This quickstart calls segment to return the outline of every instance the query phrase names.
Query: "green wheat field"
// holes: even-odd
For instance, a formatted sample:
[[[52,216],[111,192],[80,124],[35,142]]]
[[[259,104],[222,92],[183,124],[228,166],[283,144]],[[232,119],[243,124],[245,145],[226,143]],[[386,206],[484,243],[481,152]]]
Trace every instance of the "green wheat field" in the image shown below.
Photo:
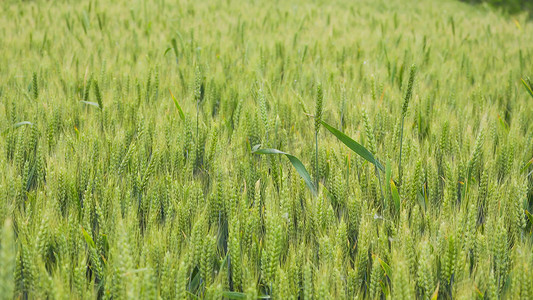
[[[0,1],[0,299],[533,299],[533,80],[533,23],[527,12],[510,14],[496,8],[451,0],[217,1],[171,0]]]

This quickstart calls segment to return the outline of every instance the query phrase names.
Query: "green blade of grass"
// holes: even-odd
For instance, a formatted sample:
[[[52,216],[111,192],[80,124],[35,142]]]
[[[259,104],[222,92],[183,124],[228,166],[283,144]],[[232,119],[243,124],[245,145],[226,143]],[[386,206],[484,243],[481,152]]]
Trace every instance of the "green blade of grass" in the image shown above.
[[[27,121],[23,121],[16,123],[10,127],[9,127],[3,131],[2,130],[2,134],[6,134],[10,129],[16,129],[22,126],[27,125],[31,126],[35,125],[31,122]]]
[[[316,195],[317,193],[316,189],[308,172],[303,164],[299,159],[292,155],[288,153],[275,149],[260,149],[256,150],[253,150],[252,153],[269,155],[274,154],[281,154],[286,156],[299,174],[304,180],[307,185],[313,194]]]
[[[440,283],[438,283],[436,288],[432,296],[431,295],[431,300],[436,300],[438,299],[439,287]]]
[[[187,295],[188,295],[192,298],[195,299],[199,299],[198,296],[188,291],[185,291]]]
[[[193,272],[194,276],[191,275],[192,277],[189,283],[189,289],[191,292],[195,292],[197,291],[200,284],[200,273],[197,269],[196,272]]]
[[[507,132],[509,132],[509,127],[507,123],[506,124],[505,120],[502,119],[500,115],[498,115],[498,118],[499,122],[503,129]]]
[[[387,208],[389,205],[388,201],[390,200],[389,194],[391,196],[390,189],[387,189],[386,182],[390,182],[392,178],[391,164],[389,160],[387,160],[385,168],[385,184],[386,192],[385,203],[385,207],[383,208]]]
[[[423,210],[423,212],[425,212],[427,208],[426,201],[426,199],[422,193],[418,192],[417,195],[418,200],[420,205]]]
[[[533,96],[533,86],[532,88],[531,84],[529,80],[526,81],[523,77],[521,80],[528,93],[529,93],[532,98]]]
[[[531,158],[525,165],[521,170],[521,172],[525,171],[532,163],[533,165],[533,158]]]
[[[326,123],[323,121],[321,121],[322,125],[329,131],[334,135],[349,148],[357,154],[366,160],[373,164],[382,171],[386,171],[385,170],[381,163],[376,159],[372,153],[363,146],[352,139],[342,132]]]
[[[177,100],[172,93],[170,89],[169,88],[169,92],[176,107],[179,113],[179,115],[182,120],[185,120],[185,116],[182,109]]]
[[[392,270],[390,266],[379,257],[377,256],[374,257],[377,258],[381,266],[384,271],[386,276],[390,278],[392,278]]]
[[[174,51],[174,53],[177,59],[178,55],[178,52],[177,43],[175,38],[172,38],[171,40],[171,44]]]
[[[84,100],[79,101],[84,104],[94,106],[98,108],[100,108],[99,104],[95,102],[86,101]]]
[[[33,126],[33,123],[32,123],[28,121],[21,121],[23,122],[19,122],[13,125],[13,128],[17,128],[20,127],[24,125],[28,125]]]
[[[390,182],[391,192],[395,207],[397,212],[399,212],[400,208],[400,200],[398,190],[393,180],[391,178]]]
[[[92,247],[92,248],[96,248],[96,246],[92,238],[84,228],[82,226],[81,231],[82,229],[82,233],[88,245]]]
[[[387,287],[383,281],[380,281],[379,283],[383,293],[385,295],[385,299],[386,299],[390,298],[388,296],[390,293],[389,289]]]
[[[222,294],[223,296],[229,299],[246,299],[246,294],[239,292],[226,291],[222,292]]]
[[[533,224],[533,215],[527,210],[525,210],[526,215],[528,218],[531,224]]]

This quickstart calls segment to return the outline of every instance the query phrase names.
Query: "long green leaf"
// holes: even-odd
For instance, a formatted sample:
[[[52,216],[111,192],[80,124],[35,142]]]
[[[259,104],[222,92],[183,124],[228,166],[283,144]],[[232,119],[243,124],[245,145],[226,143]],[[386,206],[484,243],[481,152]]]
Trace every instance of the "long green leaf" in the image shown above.
[[[440,283],[438,283],[436,288],[432,296],[431,295],[431,300],[436,300],[438,299],[439,289]]]
[[[317,193],[316,189],[312,181],[310,176],[305,167],[299,159],[292,155],[288,153],[275,149],[257,149],[259,150],[254,150],[253,153],[258,154],[263,154],[267,155],[276,154],[282,154],[286,156],[290,161],[296,170],[303,179],[313,194],[316,195]]]
[[[15,124],[8,128],[3,131],[2,132],[3,135],[6,134],[12,129],[16,129],[22,126],[26,125],[33,126],[34,124],[28,121],[23,121],[21,122],[15,123]]]
[[[172,93],[170,89],[169,88],[169,92],[178,111],[181,119],[184,120],[185,120],[185,117],[182,109],[177,100]]]
[[[532,163],[533,165],[533,158],[529,160],[521,170],[521,172],[522,172],[528,168]]]
[[[376,159],[372,153],[363,146],[352,139],[342,132],[326,123],[323,121],[321,121],[322,125],[327,129],[334,135],[349,148],[357,154],[366,160],[373,164],[382,171],[386,171],[385,170],[381,163]]]
[[[526,82],[526,80],[522,78],[521,80],[526,89],[532,98],[533,96],[533,88],[530,83],[528,79]]]
[[[532,223],[531,227],[533,231],[533,215],[527,210],[525,210],[526,215],[528,218],[531,225]]]
[[[192,292],[196,292],[198,289],[200,285],[201,278],[200,273],[196,268],[194,273],[193,271],[193,275],[194,274],[192,277],[189,284],[189,290]]]
[[[509,125],[505,122],[506,121],[502,119],[500,115],[498,115],[498,118],[501,125],[507,133],[508,131],[509,133]]]
[[[92,248],[96,248],[96,246],[92,238],[84,228],[82,226],[81,231],[82,229],[82,233],[88,245],[92,247]]]
[[[226,291],[222,292],[222,294],[223,296],[229,299],[246,299],[246,294],[239,292]]]
[[[390,266],[380,258],[377,256],[374,257],[378,259],[378,261],[382,267],[387,277],[392,278],[392,270]]]
[[[398,190],[393,180],[391,178],[390,182],[391,192],[395,207],[397,212],[399,212],[400,208],[400,199],[399,195]]]
[[[13,125],[13,128],[17,128],[22,126],[24,125],[28,125],[33,126],[34,124],[28,121],[21,121],[23,122],[19,122]]]
[[[390,203],[386,203],[389,201],[388,195],[390,195],[393,193],[390,193],[390,189],[386,187],[386,183],[391,181],[392,177],[391,165],[390,160],[387,160],[385,168],[385,179],[386,195],[385,200],[386,198],[385,204],[385,208],[387,208],[389,204]]]
[[[82,100],[83,101],[79,101],[82,103],[88,105],[94,106],[98,108],[100,108],[99,104],[95,102],[93,102]]]
[[[177,59],[178,57],[178,52],[177,43],[175,38],[172,38],[171,41],[172,47],[174,51],[174,53]]]
[[[423,209],[423,212],[425,212],[427,208],[426,203],[426,199],[422,193],[418,192],[417,195],[418,200],[420,205]]]
[[[386,299],[390,298],[388,296],[390,293],[388,288],[384,282],[382,281],[379,282],[379,283],[381,287],[382,291],[385,296],[385,300]]]

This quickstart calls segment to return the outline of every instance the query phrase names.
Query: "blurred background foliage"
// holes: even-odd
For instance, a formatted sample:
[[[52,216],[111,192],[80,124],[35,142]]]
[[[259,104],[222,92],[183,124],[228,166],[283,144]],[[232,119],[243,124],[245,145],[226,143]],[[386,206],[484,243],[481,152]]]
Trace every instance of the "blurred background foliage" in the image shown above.
[[[494,7],[503,9],[505,12],[512,13],[528,12],[530,19],[533,11],[533,1],[529,0],[461,0],[464,2],[475,4],[483,4],[485,3],[489,5]]]

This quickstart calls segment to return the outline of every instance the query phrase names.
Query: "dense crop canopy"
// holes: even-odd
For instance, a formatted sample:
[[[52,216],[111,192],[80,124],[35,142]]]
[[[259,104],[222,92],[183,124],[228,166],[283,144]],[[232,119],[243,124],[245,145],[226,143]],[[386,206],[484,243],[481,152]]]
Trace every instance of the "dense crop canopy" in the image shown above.
[[[523,14],[508,16],[484,6],[472,6],[456,0],[214,1],[179,0],[55,1],[26,1],[0,0],[0,299],[456,299],[527,299],[533,295],[533,90],[533,23]]]

